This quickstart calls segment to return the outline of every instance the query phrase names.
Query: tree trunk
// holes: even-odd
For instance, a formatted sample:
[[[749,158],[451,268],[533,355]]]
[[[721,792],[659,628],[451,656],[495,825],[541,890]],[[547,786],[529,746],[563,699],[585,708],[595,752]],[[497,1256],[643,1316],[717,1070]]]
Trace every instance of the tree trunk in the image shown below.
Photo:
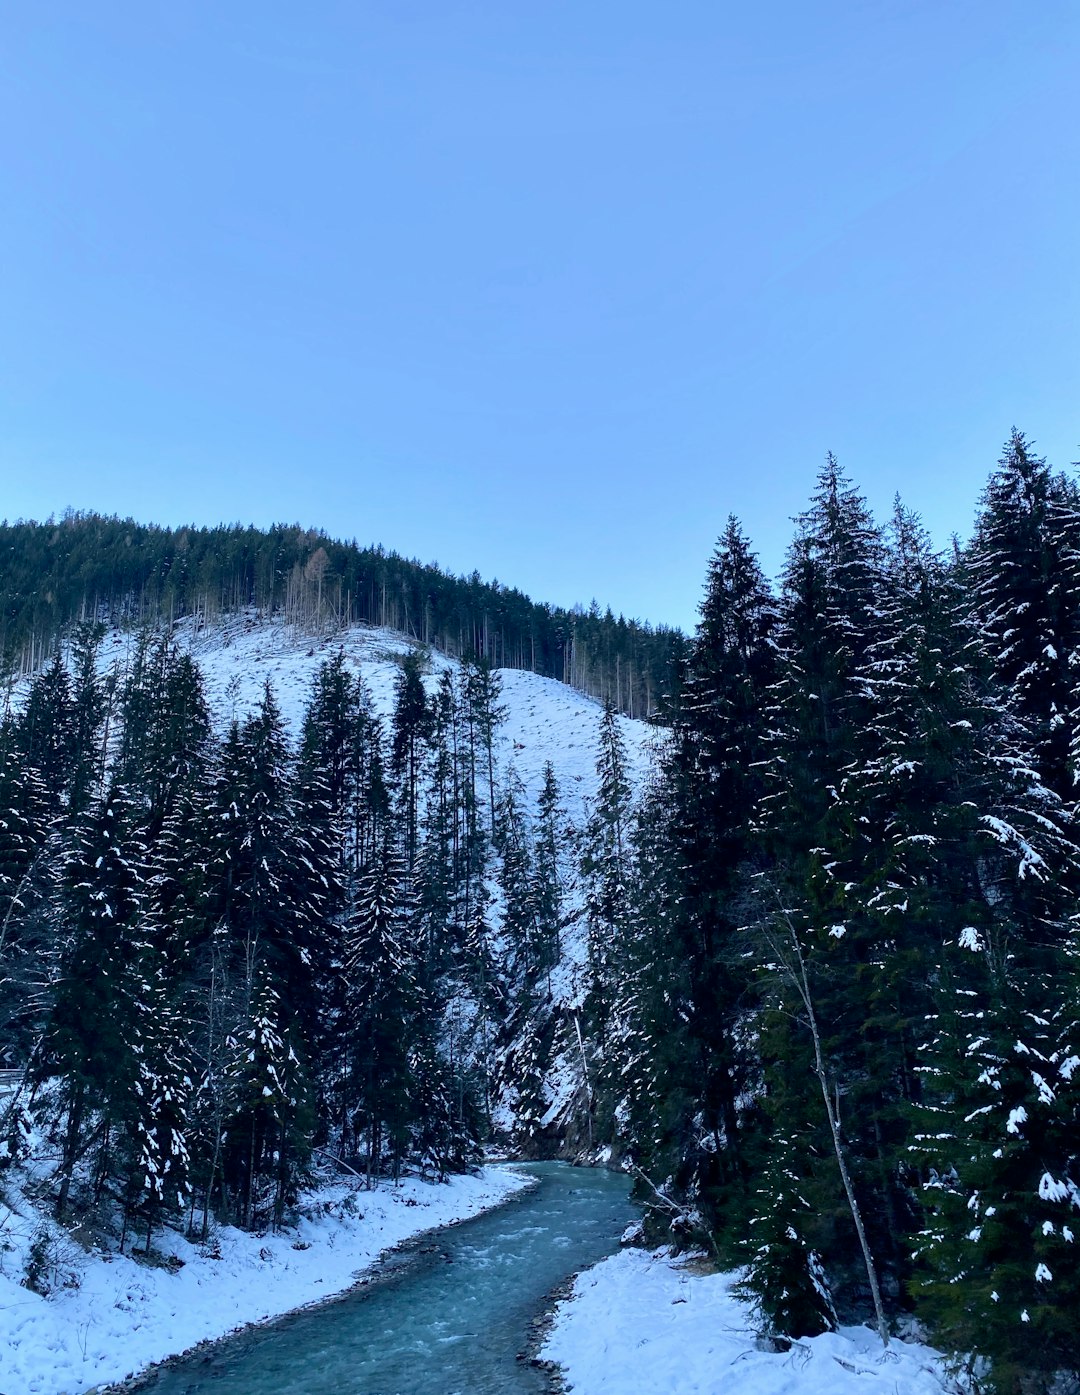
[[[819,1081],[838,1166],[848,1205],[857,1234],[865,1265],[875,1311],[877,1329],[884,1346],[889,1346],[889,1331],[874,1262],[848,1168],[837,1115],[826,1072],[819,1031],[805,961],[795,928],[785,911],[797,969],[796,986],[807,1014],[814,1050],[815,1072]]]

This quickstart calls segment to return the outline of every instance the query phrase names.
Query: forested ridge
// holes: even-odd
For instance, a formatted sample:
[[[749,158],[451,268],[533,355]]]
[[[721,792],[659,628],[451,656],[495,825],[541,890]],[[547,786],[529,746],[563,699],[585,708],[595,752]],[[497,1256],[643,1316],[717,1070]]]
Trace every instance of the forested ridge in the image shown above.
[[[352,1169],[373,1185],[409,1166],[437,1175],[471,1166],[493,1135],[525,1155],[554,1151],[620,1158],[636,1175],[648,1240],[707,1247],[720,1263],[739,1266],[764,1333],[779,1343],[865,1317],[888,1339],[914,1322],[955,1356],[971,1389],[1026,1394],[1074,1389],[1080,1378],[1080,929],[1076,775],[1080,758],[1080,490],[1014,431],[979,503],[971,544],[940,553],[900,501],[883,527],[832,456],[825,463],[774,588],[733,518],[709,563],[700,623],[667,695],[670,723],[648,788],[634,790],[613,697],[596,712],[596,795],[572,822],[553,766],[536,800],[492,756],[504,704],[498,669],[480,656],[427,675],[422,647],[402,658],[389,720],[378,717],[363,679],[338,654],[319,668],[298,742],[288,740],[272,690],[223,732],[212,726],[199,667],[167,628],[147,629],[122,673],[99,663],[97,610],[40,669],[0,725],[0,1049],[23,1083],[1,1116],[0,1187],[29,1186],[60,1216],[90,1218],[151,1253],[155,1228],[172,1224],[206,1239],[219,1219],[253,1227],[280,1223],[317,1159]],[[31,1156],[43,1138],[53,1153],[50,1168]]]
[[[459,577],[384,549],[335,540],[323,532],[282,525],[263,530],[238,526],[165,528],[89,513],[67,513],[60,521],[0,523],[0,654],[8,671],[33,672],[71,623],[87,620],[138,625],[168,623],[187,616],[212,625],[220,616],[251,608],[316,633],[361,622],[392,628],[456,657],[477,657],[497,667],[523,668],[564,681],[634,716],[646,717],[658,707],[685,644],[680,631],[617,617],[597,605],[569,610],[537,603],[518,590],[473,576]]]

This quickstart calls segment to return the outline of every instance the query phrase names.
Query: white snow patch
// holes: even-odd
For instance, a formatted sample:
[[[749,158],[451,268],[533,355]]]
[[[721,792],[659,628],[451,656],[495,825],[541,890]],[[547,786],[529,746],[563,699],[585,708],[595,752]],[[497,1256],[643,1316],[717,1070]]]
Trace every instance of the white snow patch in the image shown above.
[[[618,1253],[577,1277],[571,1299],[560,1305],[542,1356],[565,1367],[569,1390],[578,1395],[717,1395],[788,1395],[796,1389],[803,1395],[941,1395],[948,1390],[943,1357],[928,1347],[895,1340],[886,1351],[870,1328],[852,1327],[797,1343],[789,1353],[758,1351],[749,1309],[731,1293],[738,1274],[695,1275],[663,1254],[635,1250]]]

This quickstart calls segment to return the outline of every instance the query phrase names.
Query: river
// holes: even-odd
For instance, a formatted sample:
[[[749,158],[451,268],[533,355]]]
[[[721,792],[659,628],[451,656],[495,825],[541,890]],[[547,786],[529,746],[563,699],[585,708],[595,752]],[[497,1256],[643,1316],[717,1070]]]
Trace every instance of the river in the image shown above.
[[[573,1168],[564,1163],[521,1164],[521,1169],[538,1179],[536,1188],[487,1214],[425,1238],[415,1250],[389,1263],[390,1275],[339,1299],[221,1342],[210,1351],[158,1372],[146,1387],[150,1395],[536,1395],[545,1389],[544,1374],[515,1358],[526,1342],[529,1321],[540,1310],[544,1296],[565,1278],[616,1249],[621,1232],[634,1217],[627,1178],[598,1169]]]

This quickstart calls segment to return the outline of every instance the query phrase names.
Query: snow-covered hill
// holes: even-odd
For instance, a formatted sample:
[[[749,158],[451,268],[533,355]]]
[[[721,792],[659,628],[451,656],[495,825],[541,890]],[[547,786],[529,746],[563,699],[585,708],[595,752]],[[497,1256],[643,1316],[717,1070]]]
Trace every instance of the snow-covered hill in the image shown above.
[[[393,708],[394,688],[402,657],[419,647],[402,633],[359,625],[316,638],[279,622],[249,615],[225,617],[217,624],[196,629],[189,621],[175,628],[176,642],[196,659],[203,673],[214,713],[221,722],[244,716],[256,703],[268,679],[292,734],[297,737],[318,668],[340,650],[370,688],[378,713],[388,718]],[[596,788],[596,738],[602,708],[599,703],[563,683],[524,670],[499,670],[505,719],[498,731],[496,755],[500,780],[514,768],[532,798],[539,792],[544,764],[550,760],[555,769],[568,816],[578,824]],[[639,789],[647,776],[657,732],[642,721],[619,717],[631,781]],[[102,665],[123,671],[137,641],[132,633],[112,631],[101,648]],[[458,670],[458,662],[436,651],[426,651],[426,685],[433,693],[443,670]]]

